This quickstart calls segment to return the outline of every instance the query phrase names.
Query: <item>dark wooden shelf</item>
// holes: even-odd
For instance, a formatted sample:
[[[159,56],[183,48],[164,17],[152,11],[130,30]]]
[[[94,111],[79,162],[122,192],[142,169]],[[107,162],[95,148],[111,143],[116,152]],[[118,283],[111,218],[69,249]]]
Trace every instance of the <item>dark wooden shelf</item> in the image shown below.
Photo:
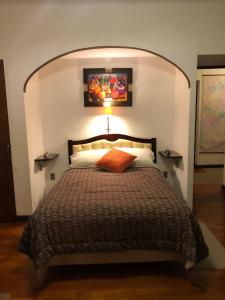
[[[49,161],[54,159],[60,155],[58,154],[48,154],[48,156],[47,157],[43,155],[41,155],[35,159],[36,162],[45,161]]]
[[[38,165],[40,169],[41,170],[44,165],[50,161],[54,160],[55,159],[60,155],[58,154],[48,154],[47,158],[44,154],[39,156],[35,159],[35,161]]]
[[[165,150],[157,152],[163,157],[165,158],[174,160],[177,166],[178,166],[179,162],[183,157],[178,153],[174,151],[170,150],[170,154],[167,154]]]
[[[176,152],[174,151],[170,151],[170,155],[167,154],[166,151],[159,151],[159,154],[163,156],[163,157],[170,158],[182,158],[182,156]]]

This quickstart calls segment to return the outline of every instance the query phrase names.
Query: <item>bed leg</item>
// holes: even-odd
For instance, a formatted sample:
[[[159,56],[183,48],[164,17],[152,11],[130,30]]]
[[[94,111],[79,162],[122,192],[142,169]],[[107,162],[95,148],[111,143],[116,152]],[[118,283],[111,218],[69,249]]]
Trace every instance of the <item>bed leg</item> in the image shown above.
[[[35,276],[34,289],[37,290],[41,289],[43,287],[46,280],[48,268],[46,267],[43,267],[39,268],[35,268]]]

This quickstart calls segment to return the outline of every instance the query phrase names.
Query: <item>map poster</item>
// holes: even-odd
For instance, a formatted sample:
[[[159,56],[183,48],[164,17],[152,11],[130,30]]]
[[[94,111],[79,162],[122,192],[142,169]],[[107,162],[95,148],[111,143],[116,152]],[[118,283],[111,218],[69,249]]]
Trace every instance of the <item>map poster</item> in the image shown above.
[[[202,80],[202,104],[201,111],[200,134],[200,152],[215,152],[219,153],[225,151],[225,75],[203,75]]]

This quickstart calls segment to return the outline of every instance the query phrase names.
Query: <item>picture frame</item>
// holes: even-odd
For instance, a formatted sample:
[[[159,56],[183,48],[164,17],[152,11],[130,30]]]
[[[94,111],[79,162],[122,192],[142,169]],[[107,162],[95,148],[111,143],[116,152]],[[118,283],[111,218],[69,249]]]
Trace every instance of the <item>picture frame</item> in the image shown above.
[[[195,166],[222,166],[224,162],[225,142],[224,138],[225,134],[224,122],[225,118],[224,110],[225,100],[225,68],[199,68],[197,71],[196,94],[196,119],[195,142]]]
[[[112,106],[132,106],[132,68],[114,68],[110,69],[102,68],[84,68],[83,71],[84,95],[84,106],[89,107],[96,107],[103,106],[104,101],[110,100]]]
[[[200,132],[200,153],[224,153],[225,147],[225,140],[224,142],[225,132],[224,124],[225,116],[224,110],[225,100],[225,74],[204,74],[202,77],[202,97],[201,101]]]

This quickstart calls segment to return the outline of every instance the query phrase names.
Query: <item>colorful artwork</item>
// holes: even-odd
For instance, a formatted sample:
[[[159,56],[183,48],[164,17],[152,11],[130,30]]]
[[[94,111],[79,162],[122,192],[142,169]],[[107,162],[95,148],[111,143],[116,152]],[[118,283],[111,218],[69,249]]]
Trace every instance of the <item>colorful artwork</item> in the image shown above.
[[[225,75],[204,75],[202,79],[202,104],[201,113],[200,136],[200,152],[225,152]]]
[[[132,94],[129,90],[129,86],[132,82],[132,69],[128,69],[112,69],[112,72],[107,72],[103,69],[84,69],[84,83],[87,84],[87,89],[84,93],[84,102],[85,106],[103,106],[103,102],[108,99],[112,99],[112,105],[117,106],[132,106]]]

